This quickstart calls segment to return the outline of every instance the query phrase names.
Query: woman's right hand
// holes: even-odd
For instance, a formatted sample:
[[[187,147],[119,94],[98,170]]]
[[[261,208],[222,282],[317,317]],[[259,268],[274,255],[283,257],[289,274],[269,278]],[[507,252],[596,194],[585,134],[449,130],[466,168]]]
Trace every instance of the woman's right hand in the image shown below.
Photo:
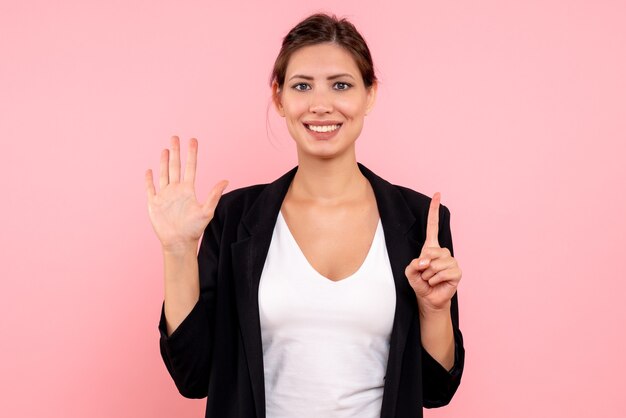
[[[213,217],[216,206],[229,181],[223,180],[219,182],[214,186],[205,202],[201,203],[197,200],[194,187],[197,159],[198,141],[194,138],[190,138],[188,156],[185,168],[184,179],[181,178],[180,144],[178,136],[172,136],[171,141],[172,150],[164,149],[161,154],[160,165],[159,190],[157,194],[154,184],[152,170],[147,170],[145,174],[145,180],[150,220],[165,252],[182,252],[192,249],[196,251],[199,240],[206,227]]]

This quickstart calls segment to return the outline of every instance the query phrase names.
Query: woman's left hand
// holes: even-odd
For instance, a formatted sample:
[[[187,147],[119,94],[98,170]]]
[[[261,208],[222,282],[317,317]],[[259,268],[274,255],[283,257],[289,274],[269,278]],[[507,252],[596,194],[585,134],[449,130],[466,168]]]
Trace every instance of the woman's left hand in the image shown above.
[[[445,310],[449,311],[451,299],[455,293],[462,274],[457,262],[451,255],[449,249],[440,247],[438,239],[440,193],[435,193],[431,201],[427,222],[426,240],[418,258],[412,260],[405,270],[405,274],[418,299],[418,305],[421,313],[436,312]]]

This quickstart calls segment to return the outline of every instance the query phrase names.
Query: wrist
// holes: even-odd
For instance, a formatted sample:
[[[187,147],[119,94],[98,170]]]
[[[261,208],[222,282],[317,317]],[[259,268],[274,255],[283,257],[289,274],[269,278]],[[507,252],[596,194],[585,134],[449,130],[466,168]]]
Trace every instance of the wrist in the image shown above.
[[[161,243],[161,250],[163,250],[163,254],[172,255],[177,255],[186,254],[190,252],[198,252],[198,243],[201,241],[198,239],[193,239],[189,240],[182,240],[172,241],[166,244]]]
[[[430,306],[422,301],[418,300],[418,308],[419,314],[421,318],[446,318],[450,317],[450,312],[451,302],[449,301],[441,307],[436,307]]]
[[[191,242],[172,244],[173,245],[162,246],[162,252],[165,257],[182,257],[186,256],[190,254],[197,255],[198,245],[198,241],[191,241]]]

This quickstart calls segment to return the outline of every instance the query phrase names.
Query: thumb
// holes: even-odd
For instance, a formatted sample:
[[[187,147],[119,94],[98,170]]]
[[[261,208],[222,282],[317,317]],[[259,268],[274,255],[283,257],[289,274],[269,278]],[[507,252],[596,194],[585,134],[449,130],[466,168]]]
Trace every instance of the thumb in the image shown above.
[[[412,289],[413,289],[417,296],[425,296],[429,293],[431,286],[427,281],[422,279],[422,272],[428,268],[430,260],[421,258],[422,257],[413,260],[405,269],[405,274],[407,278]]]
[[[223,193],[229,182],[226,180],[222,180],[215,185],[209,194],[207,198],[202,207],[204,213],[211,218],[213,217],[215,209],[221,196]]]

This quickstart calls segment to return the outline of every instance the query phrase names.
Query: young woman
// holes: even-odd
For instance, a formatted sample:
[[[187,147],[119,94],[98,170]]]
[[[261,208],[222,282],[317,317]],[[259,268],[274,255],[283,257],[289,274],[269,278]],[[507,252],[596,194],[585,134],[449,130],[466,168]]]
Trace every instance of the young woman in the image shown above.
[[[206,417],[285,417],[422,417],[422,408],[448,405],[460,382],[464,361],[463,341],[459,326],[456,290],[462,273],[453,255],[448,209],[441,204],[438,192],[432,199],[408,188],[392,185],[356,161],[355,142],[375,101],[377,84],[369,49],[351,22],[316,13],[298,24],[285,37],[271,77],[272,99],[296,144],[299,165],[272,183],[246,187],[223,194],[227,181],[218,182],[204,204],[197,201],[194,188],[198,143],[191,138],[184,177],[181,173],[179,138],[173,136],[170,150],[162,151],[158,193],[150,169],[145,173],[150,219],[163,248],[165,267],[165,297],[159,322],[161,355],[180,393],[187,398],[207,398]]]

